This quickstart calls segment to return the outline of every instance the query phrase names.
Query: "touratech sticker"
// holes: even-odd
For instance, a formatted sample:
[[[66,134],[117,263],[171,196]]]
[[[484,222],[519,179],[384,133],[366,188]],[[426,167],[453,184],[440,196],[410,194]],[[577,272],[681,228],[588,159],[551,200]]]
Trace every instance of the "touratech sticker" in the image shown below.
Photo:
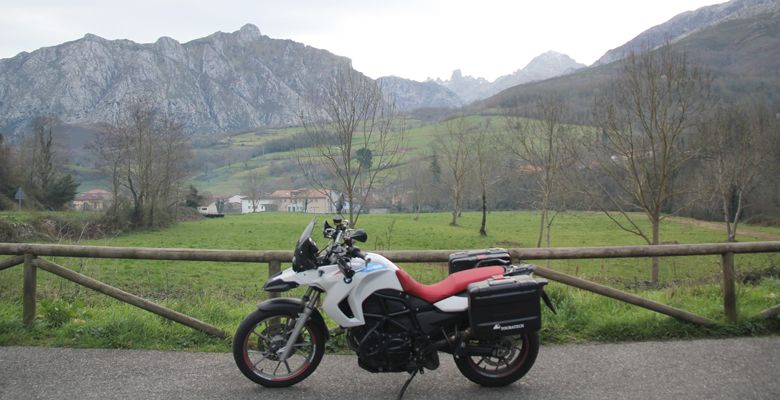
[[[499,324],[495,324],[493,328],[493,330],[507,331],[509,330],[522,329],[524,328],[524,324],[519,324],[506,326],[502,326]]]

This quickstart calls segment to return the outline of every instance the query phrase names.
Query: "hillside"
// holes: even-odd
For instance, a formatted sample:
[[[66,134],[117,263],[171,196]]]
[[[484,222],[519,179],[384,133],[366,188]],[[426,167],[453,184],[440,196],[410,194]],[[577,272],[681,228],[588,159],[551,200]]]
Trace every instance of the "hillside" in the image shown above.
[[[745,99],[765,99],[776,105],[780,105],[780,54],[780,10],[776,9],[742,18],[730,19],[697,31],[672,44],[673,48],[686,52],[691,62],[713,72],[715,92],[728,101],[737,101]],[[513,87],[475,105],[473,109],[502,108],[525,104],[540,96],[555,93],[569,100],[573,112],[582,120],[588,118],[594,95],[604,87],[620,66],[618,61],[588,68],[565,76]]]
[[[206,133],[238,131],[260,127],[297,125],[300,107],[318,107],[310,102],[312,93],[321,91],[334,77],[338,67],[351,67],[350,59],[289,40],[273,39],[263,35],[256,26],[249,24],[232,33],[219,32],[183,44],[165,36],[153,43],[141,44],[126,40],[107,40],[90,33],[77,40],[0,60],[0,131],[18,132],[26,128],[31,120],[43,114],[54,114],[67,123],[85,124],[114,121],[118,110],[124,104],[139,99],[144,99],[163,112],[180,120],[189,132]],[[418,100],[413,106],[455,107],[460,102],[444,89],[406,80],[394,86],[400,88],[399,97],[425,99],[431,92],[434,105]],[[387,95],[393,98],[396,94],[391,91]]]
[[[632,52],[642,51],[655,48],[663,44],[667,41],[676,42],[695,32],[730,20],[750,17],[777,9],[780,3],[776,0],[734,0],[724,3],[699,8],[699,9],[682,13],[664,23],[648,29],[633,39],[617,48],[607,51],[600,59],[595,62],[594,66],[606,64],[623,58]]]

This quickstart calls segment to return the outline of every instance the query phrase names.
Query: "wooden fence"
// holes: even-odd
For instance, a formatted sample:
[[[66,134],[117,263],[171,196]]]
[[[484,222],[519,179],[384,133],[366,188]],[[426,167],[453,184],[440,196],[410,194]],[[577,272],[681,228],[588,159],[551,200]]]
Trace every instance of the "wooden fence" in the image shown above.
[[[36,309],[36,275],[39,268],[81,285],[180,323],[216,336],[225,337],[226,333],[217,327],[154,303],[41,258],[46,256],[94,258],[235,262],[268,263],[269,276],[279,271],[283,262],[289,262],[292,257],[292,251],[260,251],[117,247],[38,244],[0,243],[0,255],[12,255],[8,259],[0,261],[0,271],[18,265],[24,265],[23,292],[23,323],[29,326],[34,321]],[[724,310],[727,320],[735,321],[737,317],[734,264],[734,254],[780,252],[780,241],[766,242],[608,247],[508,249],[514,261],[568,259],[637,258],[712,255],[720,255],[722,262],[722,281]],[[714,321],[692,313],[544,267],[537,267],[536,274],[555,281],[641,307],[685,321],[703,325],[715,325]],[[416,262],[447,262],[449,254],[457,250],[437,250],[433,251],[382,251],[381,254],[397,263]],[[758,313],[755,318],[772,318],[780,314],[780,304]]]

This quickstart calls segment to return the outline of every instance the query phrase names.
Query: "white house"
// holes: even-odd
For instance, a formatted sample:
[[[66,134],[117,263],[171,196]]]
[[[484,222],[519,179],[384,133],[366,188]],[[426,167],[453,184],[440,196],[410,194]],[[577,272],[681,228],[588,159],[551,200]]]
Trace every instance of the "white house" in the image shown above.
[[[252,200],[245,197],[241,201],[241,211],[244,215],[245,213],[260,212],[271,211],[276,208],[274,200],[264,199],[258,199],[254,201],[254,207]]]

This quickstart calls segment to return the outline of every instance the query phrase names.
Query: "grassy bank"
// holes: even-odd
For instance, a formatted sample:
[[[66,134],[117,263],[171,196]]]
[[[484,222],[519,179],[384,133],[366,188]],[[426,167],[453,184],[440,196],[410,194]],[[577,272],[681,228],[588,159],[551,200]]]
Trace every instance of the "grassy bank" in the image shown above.
[[[0,272],[0,344],[54,345],[63,346],[209,350],[228,351],[228,343],[205,335],[90,291],[42,271],[38,275],[39,308],[35,327],[28,331],[21,326],[21,267]],[[778,320],[761,323],[745,318],[780,302],[780,254],[737,255],[739,322],[709,329],[678,322],[674,319],[558,284],[551,284],[549,290],[559,311],[557,316],[546,314],[542,337],[546,343],[724,336],[780,332]],[[53,260],[90,276],[232,331],[255,304],[265,298],[262,285],[267,276],[267,265],[195,262],[70,259],[59,258]],[[719,282],[719,256],[666,258],[662,260],[660,286],[649,286],[649,260],[638,259],[554,261],[552,267],[690,311],[723,322]],[[487,238],[478,235],[479,213],[465,213],[459,227],[448,226],[448,214],[423,214],[416,221],[412,215],[367,215],[360,218],[360,226],[369,231],[369,240],[362,248],[369,251],[388,249],[456,249],[494,247],[531,247],[535,243],[538,214],[530,212],[496,212],[489,215]],[[245,249],[290,249],[310,215],[267,213],[179,223],[171,228],[82,243],[121,246]],[[559,217],[553,229],[553,246],[597,246],[643,244],[637,238],[617,229],[608,219],[597,213],[568,213]],[[722,232],[686,224],[666,223],[661,236],[665,242],[682,243],[722,242]],[[432,283],[446,276],[446,265],[402,265],[422,282]]]

